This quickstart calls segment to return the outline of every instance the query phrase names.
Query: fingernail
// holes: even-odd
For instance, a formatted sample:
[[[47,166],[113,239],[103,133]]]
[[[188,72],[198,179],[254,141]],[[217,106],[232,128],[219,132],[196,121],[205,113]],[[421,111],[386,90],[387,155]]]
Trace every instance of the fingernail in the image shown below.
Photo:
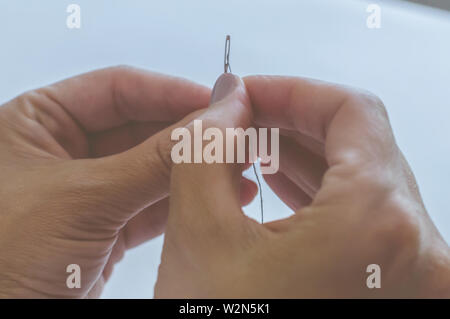
[[[232,93],[237,86],[238,84],[238,80],[237,82],[236,76],[230,73],[224,73],[217,79],[213,89],[210,101],[210,105],[219,101],[223,99],[231,93]]]

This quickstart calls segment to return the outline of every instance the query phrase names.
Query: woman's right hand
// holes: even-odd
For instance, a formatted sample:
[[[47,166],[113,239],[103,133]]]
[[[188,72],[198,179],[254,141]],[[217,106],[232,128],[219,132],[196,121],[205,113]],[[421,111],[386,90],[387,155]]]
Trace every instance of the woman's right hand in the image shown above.
[[[210,127],[280,127],[280,172],[264,177],[275,193],[297,213],[289,218],[261,225],[244,216],[239,201],[241,166],[237,164],[178,164],[172,168],[170,211],[155,296],[161,298],[248,297],[252,298],[345,297],[450,297],[450,251],[426,212],[413,175],[394,139],[385,108],[379,99],[368,93],[336,85],[292,77],[250,76],[242,81],[235,76],[233,85],[227,84],[229,93],[213,103],[204,115]],[[382,287],[370,289],[367,284],[367,267],[373,264],[380,265]],[[224,87],[222,76],[215,87]]]

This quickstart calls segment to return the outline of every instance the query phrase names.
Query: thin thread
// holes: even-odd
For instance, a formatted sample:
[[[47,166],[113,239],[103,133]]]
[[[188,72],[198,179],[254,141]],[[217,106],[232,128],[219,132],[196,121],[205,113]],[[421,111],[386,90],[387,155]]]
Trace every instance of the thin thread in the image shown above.
[[[227,35],[226,38],[225,44],[224,65],[224,73],[228,73],[228,70],[231,74],[232,72],[231,67],[229,61],[230,52],[231,46],[231,42],[230,35]],[[257,173],[256,167],[254,163],[252,163],[253,168],[254,172],[257,182],[259,190],[260,203],[261,219],[261,224],[265,223],[264,222],[264,212],[263,199],[261,183],[259,177]]]
[[[259,190],[260,200],[261,219],[261,224],[265,223],[264,222],[264,211],[262,190],[261,183],[259,177],[257,173],[255,164],[254,163],[252,164],[254,172],[257,182]]]

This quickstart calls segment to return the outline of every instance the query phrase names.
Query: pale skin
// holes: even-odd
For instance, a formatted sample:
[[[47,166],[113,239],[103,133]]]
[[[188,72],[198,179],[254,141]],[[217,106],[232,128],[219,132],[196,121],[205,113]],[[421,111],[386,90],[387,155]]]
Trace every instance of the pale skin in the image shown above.
[[[450,297],[450,255],[448,247],[427,215],[411,171],[395,143],[383,104],[373,96],[343,87],[297,78],[254,76],[236,80],[236,86],[229,95],[209,108],[210,89],[182,79],[124,67],[118,67],[91,72],[19,96],[0,108],[0,164],[3,169],[0,184],[0,297],[98,297],[114,266],[126,251],[166,231],[162,260],[155,289],[155,297]],[[297,213],[290,218],[261,225],[243,215],[241,207],[252,200],[257,190],[254,183],[241,177],[243,166],[230,164],[172,164],[170,133],[174,127],[189,127],[197,117],[220,128],[257,126],[281,128],[280,173],[264,177],[276,194]],[[365,286],[365,266],[374,263],[380,264],[383,274],[382,289],[370,290]],[[81,289],[67,289],[66,265],[78,263],[83,271]]]
[[[226,298],[230,297],[275,298],[343,298],[347,297],[366,298],[374,297],[389,298],[450,297],[450,257],[449,248],[427,215],[413,175],[394,139],[385,108],[379,99],[368,93],[336,85],[298,78],[251,76],[241,81],[235,77],[236,85],[226,97],[214,103],[200,118],[213,127],[247,127],[251,125],[280,128],[280,172],[264,177],[273,190],[296,213],[292,217],[262,225],[246,217],[240,208],[239,189],[242,167],[237,164],[180,164],[172,167],[170,209],[158,279],[155,289],[155,297]],[[382,280],[381,289],[368,289],[366,268],[370,263],[381,266]]]

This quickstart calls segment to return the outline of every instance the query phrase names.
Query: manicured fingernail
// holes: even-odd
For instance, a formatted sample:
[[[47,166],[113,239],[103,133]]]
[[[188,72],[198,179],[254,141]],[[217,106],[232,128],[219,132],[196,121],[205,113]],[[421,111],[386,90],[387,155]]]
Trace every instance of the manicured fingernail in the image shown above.
[[[227,96],[234,91],[238,84],[237,77],[234,75],[230,73],[224,73],[217,79],[213,89],[210,101],[210,105],[219,101],[223,99]]]

